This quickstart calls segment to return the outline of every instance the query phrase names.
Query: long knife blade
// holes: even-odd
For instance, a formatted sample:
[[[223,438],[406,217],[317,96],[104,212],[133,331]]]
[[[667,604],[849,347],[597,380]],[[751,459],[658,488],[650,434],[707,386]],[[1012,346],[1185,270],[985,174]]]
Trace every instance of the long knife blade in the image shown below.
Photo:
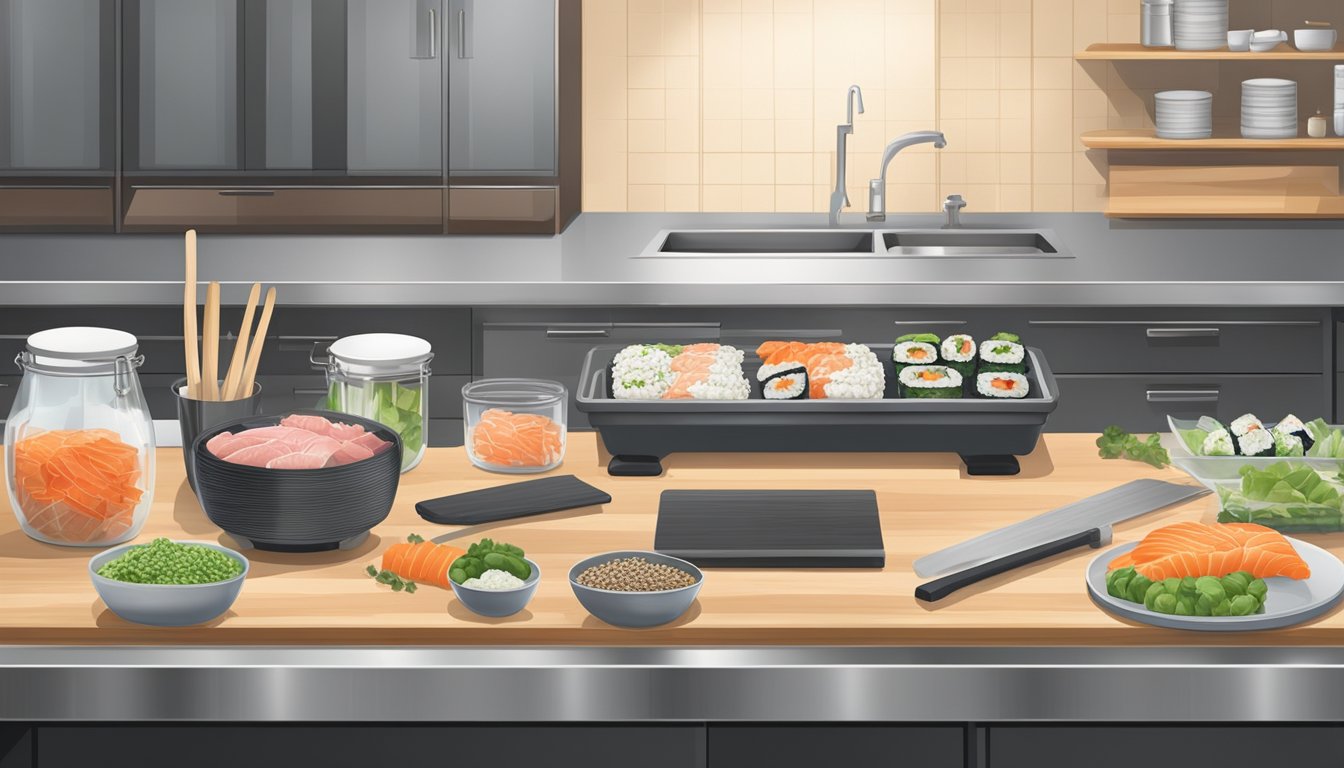
[[[1140,479],[954,545],[916,560],[913,567],[919,576],[927,578],[964,570],[1080,532],[1117,523],[1209,494],[1207,488],[1151,479]]]

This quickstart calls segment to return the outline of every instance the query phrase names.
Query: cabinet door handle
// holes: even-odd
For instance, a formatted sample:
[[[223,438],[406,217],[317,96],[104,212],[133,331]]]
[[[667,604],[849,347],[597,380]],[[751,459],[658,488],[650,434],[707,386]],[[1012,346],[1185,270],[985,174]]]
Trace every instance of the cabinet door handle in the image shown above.
[[[462,59],[468,59],[473,58],[468,50],[469,40],[467,25],[468,21],[467,10],[464,8],[459,10],[458,15],[458,45],[457,58]]]
[[[605,338],[609,336],[609,330],[605,328],[548,328],[546,331],[547,338]]]
[[[430,44],[429,59],[438,59],[438,39],[439,33],[437,19],[437,12],[434,8],[430,8],[428,12],[430,31]]]
[[[1220,394],[1217,389],[1201,390],[1187,389],[1189,390],[1146,390],[1146,402],[1155,403],[1205,403],[1218,402]]]
[[[324,388],[293,388],[292,391],[293,395],[300,396],[326,395],[330,392]]]
[[[892,323],[897,326],[955,326],[966,325],[968,321],[960,320],[897,320]]]
[[[1220,336],[1220,329],[1216,327],[1195,327],[1171,328],[1151,327],[1146,329],[1146,337],[1153,339],[1198,338],[1216,338]]]
[[[274,196],[275,190],[257,189],[226,189],[217,191],[219,196],[234,197],[267,197]]]

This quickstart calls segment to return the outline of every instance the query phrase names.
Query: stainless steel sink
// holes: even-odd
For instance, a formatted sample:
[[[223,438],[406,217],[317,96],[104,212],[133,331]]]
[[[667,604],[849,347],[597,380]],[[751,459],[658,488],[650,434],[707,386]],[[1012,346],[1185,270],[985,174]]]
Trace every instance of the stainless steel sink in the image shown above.
[[[756,230],[676,230],[660,232],[640,256],[644,258],[801,258],[822,257],[871,259],[932,258],[998,259],[1072,258],[1071,254],[1054,244],[1052,233],[1047,230],[930,229],[925,230],[787,229],[760,229]]]
[[[993,258],[1036,258],[1067,257],[1040,231],[935,230],[912,232],[884,232],[881,239],[883,247],[890,255],[900,257]]]
[[[874,251],[874,231],[837,230],[723,230],[673,231],[662,233],[654,242],[657,254],[712,255],[812,254],[858,254],[871,255]]]

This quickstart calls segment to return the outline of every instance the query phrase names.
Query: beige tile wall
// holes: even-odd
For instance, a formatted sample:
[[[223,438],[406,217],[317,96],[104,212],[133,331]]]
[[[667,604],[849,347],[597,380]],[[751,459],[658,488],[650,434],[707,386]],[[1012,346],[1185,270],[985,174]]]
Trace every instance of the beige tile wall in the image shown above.
[[[907,131],[936,127],[948,134],[948,148],[937,151],[926,145],[906,150],[891,166],[888,211],[937,211],[945,194],[962,193],[973,211],[1093,211],[1104,207],[1107,154],[1084,149],[1078,137],[1090,129],[1150,127],[1152,92],[1168,87],[1213,89],[1216,121],[1236,121],[1238,81],[1250,76],[1286,76],[1301,80],[1304,93],[1329,93],[1329,67],[1305,73],[1299,64],[1122,64],[1073,61],[1073,53],[1097,42],[1138,42],[1140,0],[583,0],[584,6],[584,210],[825,211],[834,181],[835,125],[843,120],[845,91],[852,82],[862,85],[866,107],[849,142],[848,188],[853,210],[862,210],[885,141]],[[1233,28],[1291,27],[1302,17],[1344,23],[1342,0],[1232,0]]]

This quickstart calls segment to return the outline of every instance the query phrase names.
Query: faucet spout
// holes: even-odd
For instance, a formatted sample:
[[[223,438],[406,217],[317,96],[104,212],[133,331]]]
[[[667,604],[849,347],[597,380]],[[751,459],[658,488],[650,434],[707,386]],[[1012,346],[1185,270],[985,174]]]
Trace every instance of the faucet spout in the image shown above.
[[[943,133],[938,131],[917,131],[902,135],[893,140],[884,148],[878,178],[872,179],[869,184],[869,207],[867,217],[870,221],[885,221],[886,201],[885,197],[887,174],[890,163],[901,150],[917,144],[931,143],[938,149],[946,147],[946,139]]]
[[[837,226],[840,209],[849,206],[846,187],[847,143],[847,136],[853,133],[854,116],[856,103],[858,113],[862,114],[864,110],[861,90],[858,85],[851,85],[847,93],[846,123],[837,125],[836,166],[836,187],[831,196],[829,210],[830,214],[829,221],[831,226]]]

